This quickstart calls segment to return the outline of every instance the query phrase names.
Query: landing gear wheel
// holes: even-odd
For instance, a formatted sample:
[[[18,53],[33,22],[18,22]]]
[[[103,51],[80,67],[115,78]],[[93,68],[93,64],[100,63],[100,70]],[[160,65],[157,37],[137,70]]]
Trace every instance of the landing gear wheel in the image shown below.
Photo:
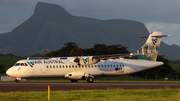
[[[15,78],[15,82],[20,82],[21,78],[15,77],[14,80]]]
[[[79,80],[71,80],[71,82],[77,82]]]
[[[93,77],[88,77],[87,80],[88,83],[93,83],[94,79]]]
[[[15,79],[15,82],[20,82],[20,80]]]

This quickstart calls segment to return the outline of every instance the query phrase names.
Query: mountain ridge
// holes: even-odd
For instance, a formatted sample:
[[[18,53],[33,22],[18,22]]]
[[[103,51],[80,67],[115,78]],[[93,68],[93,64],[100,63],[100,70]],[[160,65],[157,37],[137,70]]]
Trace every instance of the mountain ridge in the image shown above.
[[[109,45],[114,44],[121,44],[126,47],[128,47],[129,52],[134,52],[137,50],[145,43],[146,39],[139,39],[139,37],[144,36],[148,36],[148,31],[143,23],[135,21],[119,19],[103,20],[91,18],[74,16],[70,14],[60,6],[55,4],[51,4],[42,2],[38,2],[36,6],[33,14],[31,17],[11,31],[10,33],[0,34],[0,53],[11,53],[21,55],[32,55],[38,53],[43,49],[48,49],[52,51],[60,49],[66,42],[73,42],[77,44],[81,48],[88,48],[92,47],[96,43]],[[159,53],[168,54],[164,51],[161,51],[161,46]],[[178,56],[171,57],[171,59],[178,59]],[[168,44],[163,44],[163,47],[168,47]],[[180,49],[176,47],[176,49]]]

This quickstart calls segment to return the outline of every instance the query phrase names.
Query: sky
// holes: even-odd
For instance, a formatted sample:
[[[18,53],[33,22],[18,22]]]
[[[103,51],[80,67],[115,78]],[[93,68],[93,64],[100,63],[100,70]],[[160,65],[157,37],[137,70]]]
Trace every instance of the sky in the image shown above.
[[[175,35],[172,37],[168,38],[164,38],[162,39],[165,43],[171,45],[176,43],[179,47],[180,45],[180,40],[179,42],[180,36],[180,0],[0,0],[0,33],[10,32],[15,28],[21,24],[33,15],[34,9],[38,1],[39,2],[45,2],[49,3],[56,4],[63,7],[63,8],[71,14],[76,16],[80,16],[93,18],[105,20],[112,19],[122,19],[138,21],[144,23],[149,32],[158,31],[162,31],[164,35]]]

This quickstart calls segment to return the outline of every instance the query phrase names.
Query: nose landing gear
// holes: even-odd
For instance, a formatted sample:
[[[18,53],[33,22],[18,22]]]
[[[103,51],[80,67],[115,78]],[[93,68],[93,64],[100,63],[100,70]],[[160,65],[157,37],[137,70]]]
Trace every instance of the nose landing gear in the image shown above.
[[[15,82],[20,82],[21,78],[15,78]]]

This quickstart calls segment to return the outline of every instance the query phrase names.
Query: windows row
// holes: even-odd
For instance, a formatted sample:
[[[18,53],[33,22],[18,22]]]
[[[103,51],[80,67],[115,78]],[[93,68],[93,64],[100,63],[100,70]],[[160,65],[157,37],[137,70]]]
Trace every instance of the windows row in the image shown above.
[[[121,65],[79,65],[81,66],[77,65],[61,65],[57,66],[59,65],[54,66],[56,65],[50,65],[46,67],[48,68],[95,68],[100,67],[98,68],[102,67],[100,68],[106,67],[104,68],[109,67],[124,67],[124,64],[119,64]]]

